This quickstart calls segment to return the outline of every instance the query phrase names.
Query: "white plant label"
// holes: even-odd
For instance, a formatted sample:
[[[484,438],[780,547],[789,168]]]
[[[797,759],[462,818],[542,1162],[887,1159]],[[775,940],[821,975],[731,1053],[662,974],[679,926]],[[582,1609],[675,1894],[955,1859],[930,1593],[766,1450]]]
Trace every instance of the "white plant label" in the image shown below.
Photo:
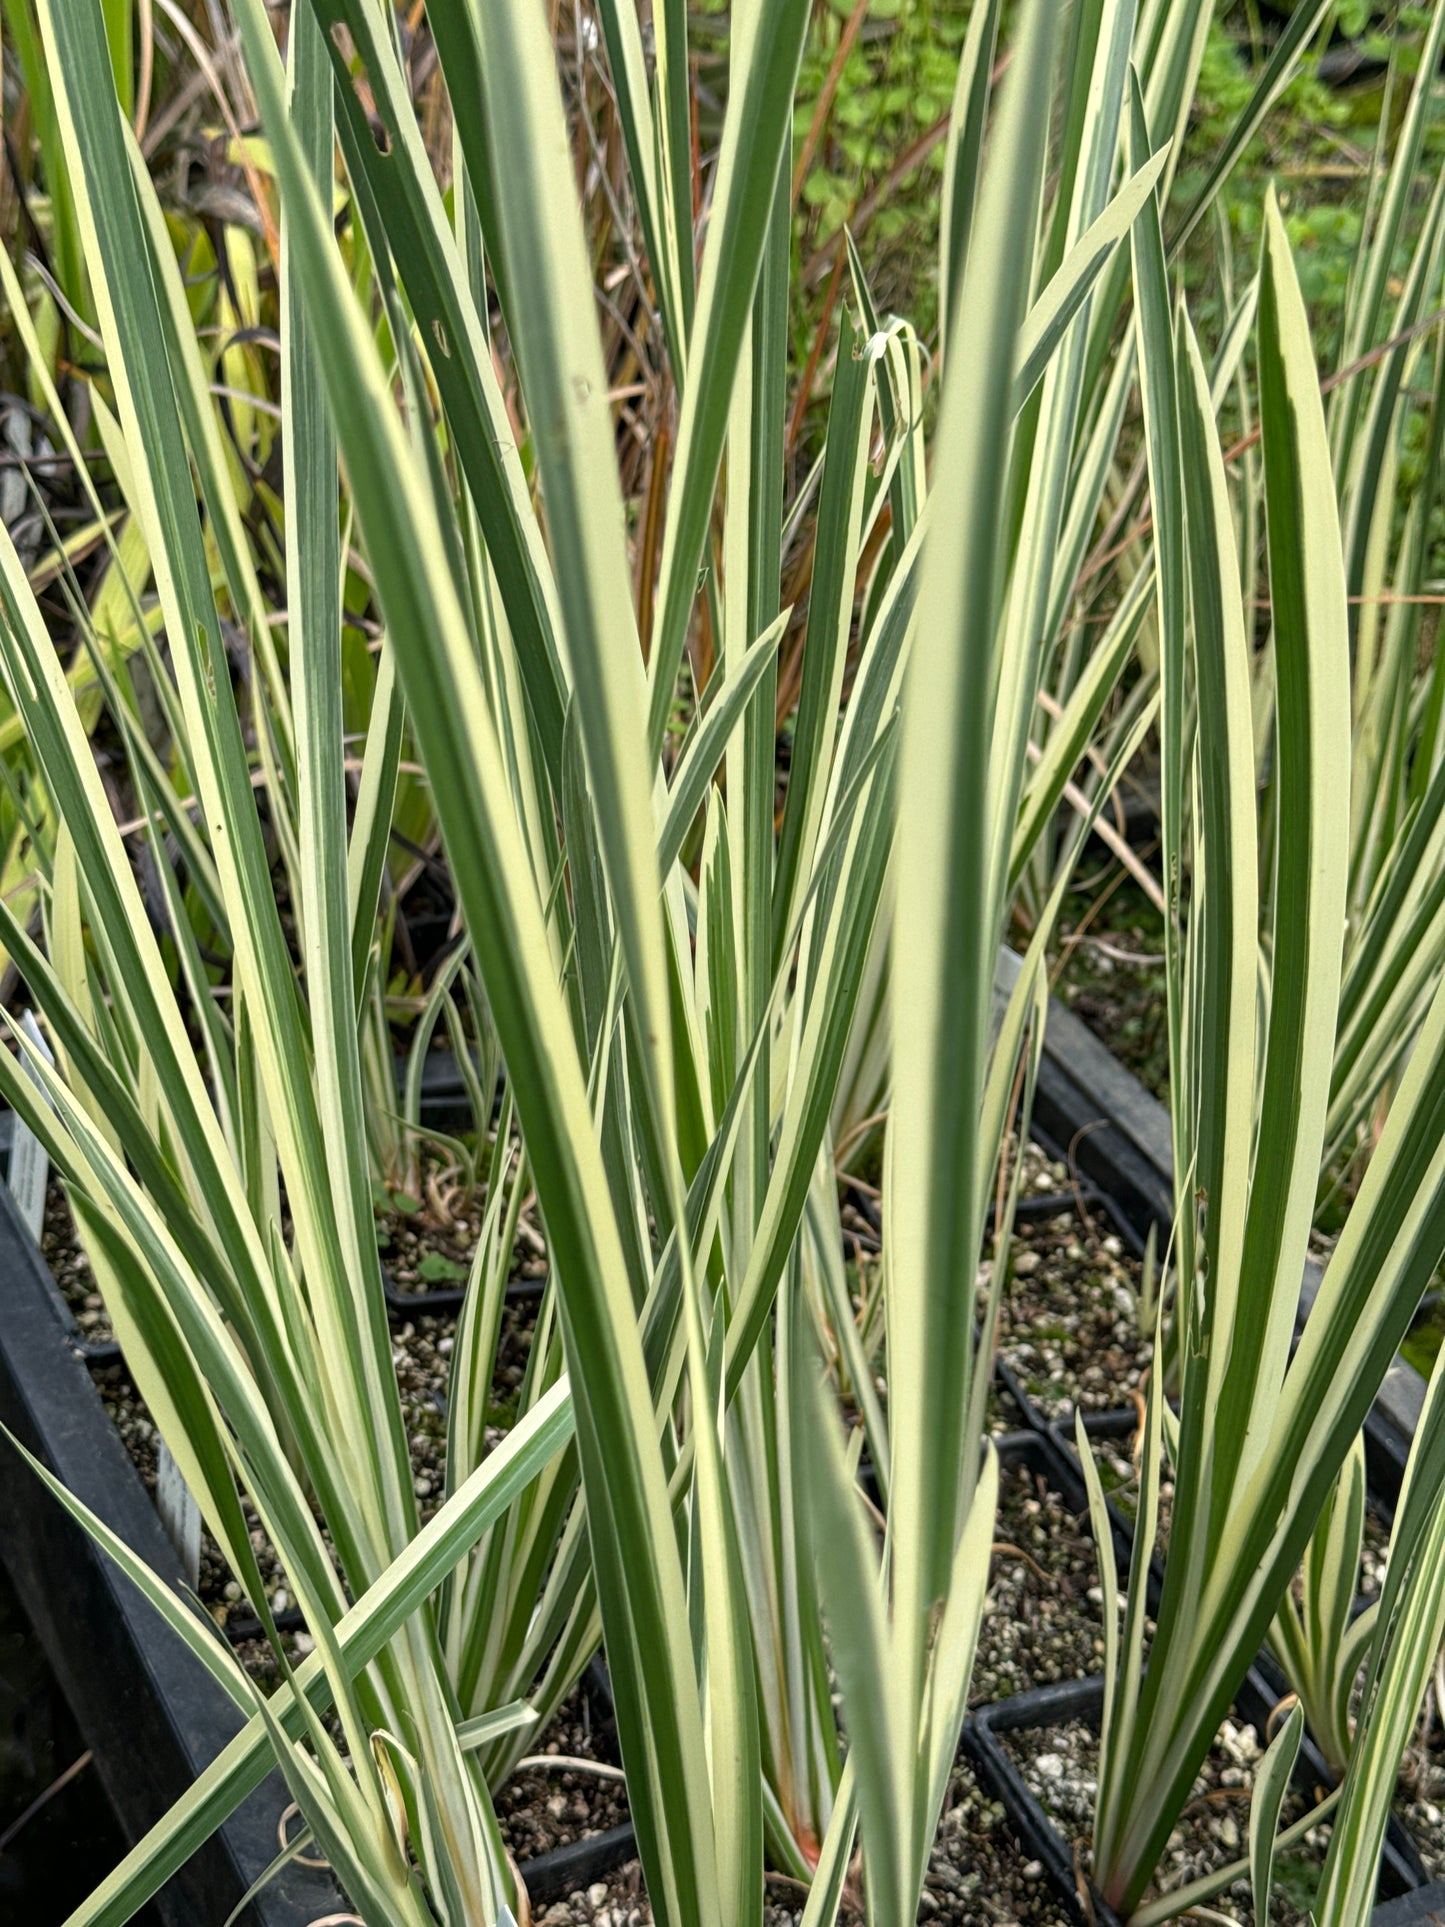
[[[8,1174],[8,1185],[22,1221],[38,1245],[42,1236],[49,1174],[48,1152],[18,1114],[13,1114]],[[26,1010],[21,1019],[21,1026],[30,1042],[49,1064],[55,1060],[41,1033],[33,1012]],[[28,1058],[23,1058],[23,1066],[37,1089],[44,1089]]]
[[[187,1583],[194,1589],[198,1586],[201,1530],[200,1510],[173,1456],[163,1440],[158,1438],[156,1497],[157,1510],[179,1560]]]

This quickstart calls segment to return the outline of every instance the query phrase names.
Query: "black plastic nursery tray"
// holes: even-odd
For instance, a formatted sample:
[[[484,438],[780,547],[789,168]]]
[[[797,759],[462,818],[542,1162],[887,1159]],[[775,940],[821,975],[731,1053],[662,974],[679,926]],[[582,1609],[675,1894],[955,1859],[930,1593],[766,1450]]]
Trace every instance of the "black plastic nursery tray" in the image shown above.
[[[426,1316],[453,1316],[460,1311],[466,1296],[465,1285],[440,1287],[422,1292],[401,1292],[387,1276],[384,1289],[389,1314],[395,1323]],[[547,1277],[517,1278],[508,1283],[504,1294],[508,1304],[530,1304],[540,1301],[546,1286]]]
[[[424,1057],[420,1093],[420,1119],[423,1125],[450,1135],[475,1125],[465,1080],[454,1052],[449,1049],[432,1049]],[[394,1285],[383,1267],[387,1308],[394,1321],[426,1316],[450,1316],[460,1311],[465,1295],[464,1284],[438,1286],[422,1291],[402,1291]],[[525,1304],[540,1300],[546,1284],[545,1276],[512,1279],[505,1292],[508,1303]],[[400,1090],[407,1074],[408,1060],[403,1053],[394,1059],[396,1082]]]
[[[1445,1927],[1445,1883],[1437,1882],[1381,1906],[1374,1913],[1372,1927]]]
[[[58,1503],[8,1442],[0,1439],[0,1547],[15,1590],[74,1716],[126,1838],[139,1840],[241,1728],[241,1718],[222,1690]],[[7,1192],[0,1191],[0,1422],[156,1571],[182,1589],[181,1571],[169,1539],[81,1360],[54,1311],[54,1285]],[[157,1896],[157,1911],[168,1927],[223,1920],[278,1853],[277,1826],[290,1797],[278,1772],[261,1786]],[[247,1927],[302,1927],[342,1905],[335,1885],[322,1873],[290,1865],[251,1902]]]
[[[1018,1728],[1056,1725],[1071,1719],[1097,1720],[1102,1700],[1102,1681],[1092,1679],[1041,1688],[977,1710],[970,1720],[970,1748],[1030,1850],[1050,1871],[1067,1866],[1067,1892],[1077,1893],[1073,1856],[993,1734]],[[1069,1434],[1057,1423],[1043,1432],[1040,1451],[1030,1456],[1021,1449],[1025,1435],[1010,1436],[1011,1457],[1001,1463],[1027,1463],[1047,1480],[1076,1515],[1087,1516],[1088,1493]],[[1425,1885],[1429,1876],[1407,1827],[1392,1813],[1382,1854],[1379,1892],[1386,1897],[1407,1893]],[[1267,1651],[1262,1651],[1233,1700],[1236,1713],[1263,1735],[1273,1712],[1289,1688]],[[1300,1788],[1333,1787],[1335,1778],[1309,1733],[1303,1735],[1295,1777]],[[1109,1502],[1115,1554],[1121,1573],[1128,1573],[1132,1548],[1132,1524]],[[1136,1416],[1130,1412],[1094,1414],[1084,1421],[1091,1436],[1118,1436]],[[1164,1570],[1157,1559],[1151,1562],[1148,1591],[1151,1610],[1157,1605]],[[1109,1911],[1095,1895],[1102,1922]]]
[[[1079,1861],[1033,1793],[999,1735],[1023,1729],[1053,1727],[1078,1719],[1097,1724],[1102,1710],[1103,1682],[1095,1678],[1049,1685],[975,1710],[964,1727],[963,1748],[974,1762],[982,1782],[1004,1808],[1011,1829],[1027,1852],[1042,1865],[1053,1891],[1081,1927],[1123,1927],[1117,1916],[1087,1879]]]
[[[638,1855],[633,1824],[625,1822],[565,1843],[518,1864],[534,1912],[607,1877]],[[588,1708],[596,1747],[609,1764],[620,1765],[611,1683],[604,1660],[599,1653],[591,1660],[583,1676],[582,1689]]]
[[[85,1737],[125,1832],[134,1839],[159,1817],[236,1729],[237,1715],[217,1688],[9,1450],[0,1480],[0,1519],[6,1561]],[[157,1570],[175,1575],[176,1560],[154,1509],[89,1378],[80,1335],[37,1250],[0,1188],[0,1418]],[[1020,1199],[1019,1222],[1048,1218],[1066,1209],[1101,1207],[1137,1249],[1152,1225],[1167,1227],[1171,1206],[1168,1114],[1069,1011],[1054,1002],[1033,1107],[1037,1136],[1070,1167],[1072,1189]],[[277,1818],[288,1800],[278,1775],[272,1777],[158,1898],[166,1927],[222,1918],[274,1856]],[[1073,1716],[1097,1687],[1084,1682],[1006,1701],[973,1716],[965,1742],[1067,1905],[1079,1906],[1072,1853],[1056,1834],[1047,1848],[1023,1796],[1033,1799],[996,1737],[1010,1727]],[[995,1441],[1004,1464],[1028,1463],[1081,1512],[1086,1504],[1079,1467],[1003,1360],[1000,1383],[1017,1405],[1025,1428]],[[542,1855],[523,1869],[533,1901],[545,1904],[624,1864],[636,1851],[631,1828],[624,1825]],[[1423,1381],[1399,1360],[1369,1425],[1372,1483],[1387,1503],[1397,1489]],[[251,1927],[302,1927],[341,1904],[327,1876],[291,1866],[251,1904]],[[424,1115],[441,1129],[464,1101],[464,1084],[448,1052],[433,1052],[424,1081]],[[460,1290],[388,1295],[393,1314],[407,1319],[456,1309]],[[1133,1426],[1133,1408],[1121,1417],[1090,1416],[1088,1428]],[[543,1280],[517,1280],[515,1296],[536,1297]],[[1400,1870],[1402,1885],[1419,1881],[1418,1863]],[[1419,1917],[1381,1913],[1379,1927]]]
[[[1085,1874],[1082,1851],[1064,1837],[1033,1791],[1008,1746],[1006,1735],[1060,1727],[1075,1721],[1098,1727],[1103,1705],[1103,1680],[1097,1677],[1045,1686],[974,1710],[964,1729],[964,1747],[990,1793],[1004,1808],[1010,1827],[1026,1851],[1040,1863],[1057,1897],[1080,1927],[1122,1927],[1122,1922]],[[1440,1906],[1445,1885],[1430,1886],[1412,1840],[1393,1814],[1381,1861],[1378,1890],[1382,1904],[1373,1917],[1373,1927],[1433,1918],[1428,1905]],[[1262,1731],[1276,1698],[1257,1670],[1252,1670],[1235,1700],[1235,1713]],[[1296,1785],[1304,1792],[1334,1784],[1307,1735],[1295,1774]],[[1428,1902],[1425,1912],[1409,1911],[1423,1899]]]
[[[32,1629],[0,1565],[0,1921],[29,1923],[60,1919],[81,1903],[126,1849],[89,1751]],[[136,1918],[136,1927],[158,1927],[155,1910],[147,1906]]]
[[[467,1084],[454,1051],[443,1048],[428,1050],[423,1059],[420,1092],[420,1120],[424,1125],[449,1134],[470,1128],[474,1123]],[[405,1052],[394,1057],[394,1070],[398,1090],[403,1089],[409,1062]]]
[[[1041,1863],[1057,1893],[1079,1922],[1108,1927],[1116,1918],[1100,1895],[1085,1883],[1080,1856],[1062,1835],[1026,1781],[1001,1734],[1059,1726],[1076,1720],[1097,1726],[1102,1707],[1103,1681],[1097,1677],[1046,1685],[973,1710],[965,1729],[964,1746],[1026,1851]],[[999,1442],[1001,1465],[1026,1464],[1058,1492],[1072,1512],[1087,1514],[1087,1494],[1076,1456],[1062,1444],[1057,1427],[1043,1434],[1016,1433]],[[1378,1889],[1382,1898],[1407,1895],[1426,1886],[1428,1875],[1412,1836],[1396,1815],[1391,1814],[1383,1848]],[[1263,1736],[1286,1687],[1267,1652],[1263,1652],[1234,1697],[1233,1712]],[[1303,1736],[1294,1780],[1303,1793],[1334,1786],[1334,1776],[1309,1735]],[[1126,1572],[1132,1534],[1128,1523],[1115,1516],[1115,1554]],[[1151,1605],[1156,1603],[1162,1572],[1156,1560],[1150,1574]]]
[[[1033,1108],[1033,1134],[1050,1156],[1064,1161],[1079,1190],[1042,1198],[1036,1216],[1100,1208],[1138,1256],[1151,1229],[1165,1237],[1172,1217],[1172,1146],[1168,1112],[1072,1013],[1052,999]],[[1107,1927],[1116,1919],[1098,1894],[1084,1884],[1073,1848],[1056,1830],[999,1735],[1099,1716],[1103,1683],[1083,1680],[1048,1686],[975,1711],[965,1731],[965,1745],[1027,1850],[1040,1861],[1058,1896],[1077,1920]],[[1369,1489],[1383,1514],[1393,1505],[1423,1398],[1425,1381],[1397,1355],[1365,1427]],[[1404,1927],[1404,1923],[1444,1918],[1445,1885],[1431,1887],[1414,1842],[1396,1816],[1392,1816],[1381,1863],[1380,1896],[1373,1927]],[[1017,1374],[1001,1356],[997,1372],[1029,1426],[1045,1440],[1047,1477],[1072,1511],[1087,1513],[1087,1492],[1074,1447],[1073,1422],[1042,1412]],[[1235,1699],[1237,1713],[1261,1728],[1284,1688],[1264,1654]],[[1094,1438],[1127,1437],[1138,1427],[1138,1411],[1133,1405],[1084,1415],[1085,1432]],[[1302,1787],[1333,1784],[1324,1761],[1306,1734],[1296,1775]],[[1108,1508],[1121,1570],[1127,1570],[1133,1526],[1111,1499]],[[1306,1315],[1320,1284],[1320,1270],[1311,1262],[1302,1280],[1300,1316]],[[1005,955],[999,981],[1006,988],[1018,963]],[[1150,1571],[1150,1593],[1155,1600],[1163,1571],[1156,1559]]]
[[[522,1865],[519,1870],[533,1908],[544,1907],[604,1878],[636,1857],[638,1849],[632,1824],[628,1822],[567,1844]]]
[[[240,1716],[220,1688],[60,1505],[6,1439],[0,1438],[0,1549],[17,1597],[36,1632],[126,1840],[140,1839],[240,1729]],[[185,1592],[179,1561],[152,1502],[99,1396],[72,1317],[6,1188],[0,1183],[0,1422],[160,1575]],[[170,1927],[223,1921],[277,1855],[279,1821],[291,1797],[277,1771],[248,1799],[157,1896],[155,1918]],[[558,1847],[519,1868],[533,1900],[546,1903],[590,1883],[630,1859],[637,1850],[630,1825]],[[304,1927],[345,1907],[328,1874],[292,1864],[270,1880],[238,1919],[238,1927]],[[594,1723],[612,1728],[610,1687],[599,1662],[586,1678]],[[30,1908],[3,1916],[49,1927],[50,1914]],[[239,1641],[260,1631],[239,1620],[226,1631]],[[293,1608],[278,1617],[283,1630],[305,1623]]]
[[[1086,1208],[1092,1196],[1103,1204],[1116,1228],[1140,1251],[1152,1227],[1163,1248],[1173,1220],[1172,1137],[1168,1112],[1067,1007],[1051,998],[1032,1114],[1033,1135],[1079,1179]],[[1395,1501],[1424,1398],[1425,1380],[1404,1358],[1395,1355],[1363,1429],[1371,1493],[1387,1513]],[[1321,1268],[1309,1260],[1301,1280],[1300,1316],[1306,1315],[1321,1284]],[[1018,973],[1019,959],[1006,949],[1001,953],[995,993],[1006,993]],[[1047,1426],[1048,1419],[1033,1409],[1031,1421]]]

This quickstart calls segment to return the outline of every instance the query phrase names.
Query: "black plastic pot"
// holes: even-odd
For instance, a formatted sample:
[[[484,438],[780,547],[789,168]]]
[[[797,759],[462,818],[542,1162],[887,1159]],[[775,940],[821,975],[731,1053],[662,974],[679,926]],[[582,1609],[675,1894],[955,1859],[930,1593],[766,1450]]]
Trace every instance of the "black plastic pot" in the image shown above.
[[[1437,1882],[1376,1908],[1371,1927],[1441,1927],[1445,1927],[1445,1883]]]
[[[1045,1434],[1050,1452],[1050,1478],[1068,1506],[1080,1517],[1087,1516],[1089,1506],[1087,1485],[1074,1446],[1072,1424],[1059,1421],[1048,1426]],[[1093,1439],[1129,1438],[1137,1425],[1137,1415],[1131,1407],[1125,1411],[1089,1414],[1085,1419],[1086,1434]],[[1132,1557],[1133,1523],[1111,1498],[1106,1497],[1106,1509],[1112,1530],[1115,1555],[1120,1574],[1128,1574]],[[1157,1557],[1151,1561],[1149,1599],[1151,1610],[1157,1603],[1164,1570]]]
[[[1104,1217],[1137,1257],[1143,1254],[1144,1241],[1137,1237],[1131,1224],[1107,1196],[1087,1180],[1071,1191],[1043,1194],[1021,1201],[1015,1216],[1015,1223],[1044,1222],[1067,1213],[1078,1215],[1085,1212]],[[1059,1422],[1038,1407],[1004,1351],[1000,1350],[995,1360],[995,1375],[1019,1408],[1026,1424],[1042,1433],[1052,1433]],[[1086,1415],[1086,1429],[1111,1435],[1131,1429],[1137,1421],[1133,1406],[1105,1413]],[[1048,1156],[1056,1160],[1061,1156],[1057,1146],[1042,1132],[1035,1133],[1035,1140]],[[1037,1207],[1025,1212],[1025,1203]]]
[[[1097,1724],[1102,1708],[1102,1680],[1090,1679],[1036,1689],[975,1710],[965,1728],[964,1745],[994,1797],[1001,1802],[1025,1850],[1042,1864],[1057,1892],[1081,1922],[1107,1927],[1116,1918],[1098,1893],[1089,1887],[1086,1903],[1072,1845],[1063,1839],[998,1736],[1011,1731],[1057,1726],[1078,1719]],[[1020,1434],[999,1442],[1001,1463],[1027,1463],[1057,1490],[1071,1509],[1083,1517],[1088,1509],[1087,1491],[1071,1440],[1057,1424],[1044,1432]],[[1409,1893],[1426,1883],[1427,1874],[1414,1841],[1396,1816],[1390,1815],[1382,1856],[1378,1891],[1386,1897]],[[1267,1653],[1261,1654],[1234,1697],[1235,1711],[1262,1735],[1287,1686]],[[1333,1787],[1334,1776],[1309,1735],[1304,1736],[1294,1778],[1302,1791]],[[1089,1415],[1084,1424],[1091,1436],[1114,1436],[1133,1429],[1137,1416],[1130,1412]],[[1132,1547],[1132,1525],[1110,1501],[1109,1509],[1119,1569],[1127,1574]],[[1151,1611],[1157,1607],[1163,1566],[1152,1561],[1148,1588]]]
[[[1040,1863],[1057,1897],[1081,1927],[1121,1927],[1120,1921],[1077,1864],[1073,1850],[1053,1824],[998,1735],[1014,1731],[1056,1726],[1080,1719],[1097,1725],[1102,1713],[1103,1680],[1095,1679],[1049,1685],[976,1710],[964,1725],[963,1750],[973,1762],[985,1787],[1003,1806],[1011,1828],[1024,1851]]]
[[[1261,1652],[1234,1702],[1239,1713],[1264,1733],[1273,1710],[1291,1688],[1266,1648]],[[1408,1891],[1424,1883],[1428,1875],[1415,1844],[1405,1826],[1392,1814],[1389,1819],[1382,1859],[1381,1891],[1388,1894]],[[1057,1421],[1047,1433],[1051,1454],[1049,1475],[1067,1504],[1082,1516],[1087,1510],[1087,1492],[1076,1454],[1071,1426]],[[1308,1732],[1302,1741],[1296,1777],[1302,1786],[1333,1787],[1336,1778]],[[1132,1409],[1086,1416],[1085,1431],[1092,1438],[1130,1437],[1137,1426],[1137,1414]],[[1111,1499],[1105,1500],[1120,1574],[1127,1574],[1132,1553],[1133,1523]],[[1151,1612],[1157,1609],[1163,1582],[1163,1563],[1157,1556],[1151,1560],[1147,1596]]]
[[[1172,1223],[1172,1137],[1168,1112],[1060,1000],[1051,999],[1033,1109],[1034,1133],[1067,1162],[1070,1170],[1091,1181],[1106,1201],[1117,1228],[1141,1245],[1153,1225],[1162,1240]],[[1398,1354],[1389,1368],[1364,1428],[1370,1486],[1378,1503],[1387,1511],[1397,1499],[1408,1450],[1423,1404],[1425,1380]],[[1310,1261],[1301,1281],[1300,1314],[1306,1316],[1322,1281],[1319,1267]],[[1001,955],[995,990],[1007,991],[1018,972],[1018,959],[1006,950]]]
[[[518,1866],[534,1910],[561,1898],[611,1874],[637,1856],[636,1834],[630,1821],[591,1836],[571,1842]],[[591,1661],[582,1678],[594,1734],[600,1752],[614,1764],[620,1764],[612,1690],[605,1663],[599,1653]]]
[[[466,1085],[454,1051],[438,1049],[428,1052],[423,1062],[420,1098],[420,1122],[436,1130],[453,1133],[473,1127],[474,1121]],[[453,1316],[460,1310],[466,1292],[461,1284],[419,1292],[400,1292],[387,1277],[384,1287],[389,1314],[399,1320],[425,1316]],[[505,1294],[508,1303],[527,1304],[541,1299],[546,1278],[523,1278],[510,1282]],[[404,1054],[394,1059],[398,1089],[404,1081],[408,1063]]]
[[[424,1316],[455,1316],[460,1310],[465,1298],[465,1287],[460,1285],[441,1287],[423,1292],[401,1292],[386,1278],[385,1295],[388,1311],[394,1320],[404,1321]],[[547,1282],[546,1276],[539,1278],[522,1278],[511,1281],[506,1287],[505,1299],[508,1304],[530,1304],[540,1300]]]
[[[1390,1814],[1382,1852],[1379,1892],[1387,1897],[1411,1892],[1427,1884],[1428,1874],[1415,1841],[1398,1817]],[[1261,1652],[1236,1703],[1238,1711],[1263,1733],[1274,1709],[1291,1688],[1267,1649]],[[1301,1787],[1334,1788],[1336,1777],[1306,1730],[1294,1779]]]
[[[1074,1846],[1061,1835],[1024,1776],[1002,1736],[1025,1730],[1044,1730],[1080,1720],[1097,1727],[1102,1714],[1103,1680],[1093,1678],[1043,1687],[976,1710],[964,1728],[963,1745],[987,1790],[999,1801],[1023,1850],[1040,1863],[1060,1900],[1081,1927],[1122,1927],[1118,1917],[1086,1876]],[[1387,1904],[1374,1915],[1374,1927],[1403,1927],[1403,1923],[1435,1919],[1428,1906],[1422,1913],[1409,1910],[1424,1895],[1432,1894],[1437,1908],[1445,1888],[1423,1888],[1424,1871],[1413,1843],[1393,1815],[1382,1855],[1378,1891]],[[1276,1698],[1254,1669],[1234,1701],[1239,1715],[1262,1729]],[[1307,1736],[1294,1778],[1302,1792],[1334,1784]]]
[[[534,1908],[553,1902],[606,1876],[636,1857],[637,1847],[633,1826],[629,1822],[590,1837],[569,1843],[520,1866],[519,1871]]]
[[[466,1084],[453,1050],[436,1048],[428,1051],[423,1060],[420,1094],[420,1122],[436,1130],[451,1134],[473,1127],[475,1123]],[[408,1056],[403,1052],[393,1059],[398,1091],[403,1088],[408,1068]]]

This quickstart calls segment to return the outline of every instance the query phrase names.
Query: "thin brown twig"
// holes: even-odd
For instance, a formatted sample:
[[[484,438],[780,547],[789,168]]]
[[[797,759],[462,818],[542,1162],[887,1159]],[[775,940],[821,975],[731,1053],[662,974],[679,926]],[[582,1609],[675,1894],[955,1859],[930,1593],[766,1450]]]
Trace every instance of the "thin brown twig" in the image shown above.
[[[35,1816],[91,1763],[94,1754],[88,1748],[47,1786],[0,1835],[0,1852],[4,1851]]]
[[[891,194],[896,186],[919,168],[930,152],[946,137],[951,116],[947,112],[912,142],[872,190],[857,203],[845,225],[853,231],[855,239]],[[844,227],[840,227],[837,232],[815,250],[804,267],[803,277],[806,286],[816,286],[831,255],[843,253]]]
[[[797,445],[826,341],[840,288],[845,252],[840,248],[835,260],[807,361],[801,377],[785,443],[786,459],[791,460]]]
[[[1054,1591],[1058,1590],[1058,1581],[1044,1570],[1026,1550],[1009,1541],[995,1540],[990,1548],[993,1556],[1011,1555],[1023,1561],[1047,1587]]]
[[[812,1890],[807,1884],[795,1878],[768,1868],[764,1874],[765,1881],[786,1888],[803,1896],[809,1895]]]
[[[796,208],[804,185],[823,137],[844,69],[868,10],[869,0],[856,0],[845,24],[814,109],[813,115],[792,178],[790,196],[791,207]]]
[[[658,553],[661,537],[666,479],[669,465],[670,433],[667,421],[658,424],[653,440],[651,465],[638,558],[638,598],[640,639],[644,662],[649,658],[654,611],[655,583]]]
[[[856,240],[876,212],[886,203],[896,187],[919,168],[932,150],[946,137],[951,119],[951,109],[931,125],[908,146],[869,192],[854,205],[846,224]],[[844,228],[840,228],[836,233],[817,247],[804,265],[803,279],[806,286],[817,286],[829,255],[842,249]],[[991,85],[996,85],[1012,60],[1010,50],[998,58],[991,75]]]

